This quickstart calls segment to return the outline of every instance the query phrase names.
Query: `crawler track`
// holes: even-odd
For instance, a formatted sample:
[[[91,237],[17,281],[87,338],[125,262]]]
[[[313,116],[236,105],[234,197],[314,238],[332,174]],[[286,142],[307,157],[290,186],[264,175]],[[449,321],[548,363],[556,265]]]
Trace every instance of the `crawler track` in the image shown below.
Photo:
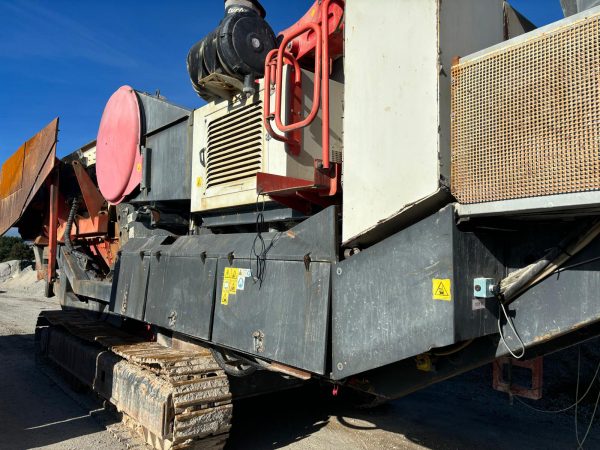
[[[168,348],[132,335],[101,321],[96,321],[79,311],[45,311],[39,317],[36,332],[36,340],[40,354],[47,358],[114,405],[123,416],[123,422],[138,433],[148,444],[157,449],[219,449],[224,447],[231,424],[232,406],[228,378],[216,363],[208,350],[187,351]]]

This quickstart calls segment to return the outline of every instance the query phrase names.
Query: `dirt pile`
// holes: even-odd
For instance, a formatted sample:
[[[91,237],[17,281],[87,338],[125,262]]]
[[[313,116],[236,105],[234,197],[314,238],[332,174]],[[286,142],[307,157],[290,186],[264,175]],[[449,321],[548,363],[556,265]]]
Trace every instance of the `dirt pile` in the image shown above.
[[[20,271],[21,265],[21,261],[7,261],[9,262],[0,263],[0,283],[3,283],[16,274]]]
[[[8,261],[10,262],[0,263],[0,290],[9,294],[25,297],[41,297],[44,293],[45,282],[37,279],[37,274],[33,266],[30,262],[22,261]]]

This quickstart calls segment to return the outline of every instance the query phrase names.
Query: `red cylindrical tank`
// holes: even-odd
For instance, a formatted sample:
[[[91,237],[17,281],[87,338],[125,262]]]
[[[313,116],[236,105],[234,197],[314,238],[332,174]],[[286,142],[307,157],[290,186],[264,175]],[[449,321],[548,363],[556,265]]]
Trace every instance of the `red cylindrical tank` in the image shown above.
[[[140,146],[142,130],[140,107],[136,92],[129,86],[123,86],[112,95],[104,109],[97,138],[97,150],[96,173],[99,187],[102,194],[111,204],[120,204],[126,196],[133,192],[140,183],[142,178],[142,159]]]

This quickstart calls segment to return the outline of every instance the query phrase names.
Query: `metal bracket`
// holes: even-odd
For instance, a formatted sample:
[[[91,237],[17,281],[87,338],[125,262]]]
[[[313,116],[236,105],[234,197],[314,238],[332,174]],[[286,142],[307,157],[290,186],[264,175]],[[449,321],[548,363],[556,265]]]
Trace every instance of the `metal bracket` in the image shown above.
[[[259,353],[263,353],[264,351],[264,340],[265,336],[263,332],[260,330],[256,330],[252,335],[254,342],[254,348],[255,352]]]
[[[305,268],[308,272],[310,270],[311,258],[310,253],[309,253],[305,255],[303,259],[304,261]]]
[[[506,357],[496,359],[493,363],[493,388],[501,392],[505,392],[512,396],[517,396],[534,400],[538,400],[542,398],[543,377],[543,357],[539,357],[531,360],[522,361]],[[513,366],[531,370],[531,387],[528,387],[513,383],[512,378],[512,370]],[[504,373],[505,367],[507,370],[507,375],[508,379],[505,378]]]

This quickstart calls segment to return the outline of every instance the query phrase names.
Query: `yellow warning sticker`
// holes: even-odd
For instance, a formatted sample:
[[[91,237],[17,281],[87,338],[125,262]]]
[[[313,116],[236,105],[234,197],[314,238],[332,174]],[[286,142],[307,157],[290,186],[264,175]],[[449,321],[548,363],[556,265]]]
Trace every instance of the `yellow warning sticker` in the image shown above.
[[[229,298],[229,294],[227,291],[223,291],[221,295],[221,304],[227,306],[228,304]]]
[[[228,278],[230,279],[225,279],[224,284],[226,282],[228,286],[228,290],[229,294],[231,294],[235,295],[237,290],[237,278]]]
[[[451,279],[432,279],[432,295],[434,300],[451,301]]]
[[[250,277],[251,273],[249,269],[244,269],[232,267],[225,267],[223,274],[223,281],[221,293],[221,305],[228,305],[230,296],[236,295],[238,290],[243,291],[245,287],[245,278]]]
[[[233,278],[237,279],[241,269],[232,267],[226,267],[224,270],[224,278]]]
[[[196,185],[199,189],[202,186],[203,182],[203,181],[202,177],[197,177],[196,181]]]

